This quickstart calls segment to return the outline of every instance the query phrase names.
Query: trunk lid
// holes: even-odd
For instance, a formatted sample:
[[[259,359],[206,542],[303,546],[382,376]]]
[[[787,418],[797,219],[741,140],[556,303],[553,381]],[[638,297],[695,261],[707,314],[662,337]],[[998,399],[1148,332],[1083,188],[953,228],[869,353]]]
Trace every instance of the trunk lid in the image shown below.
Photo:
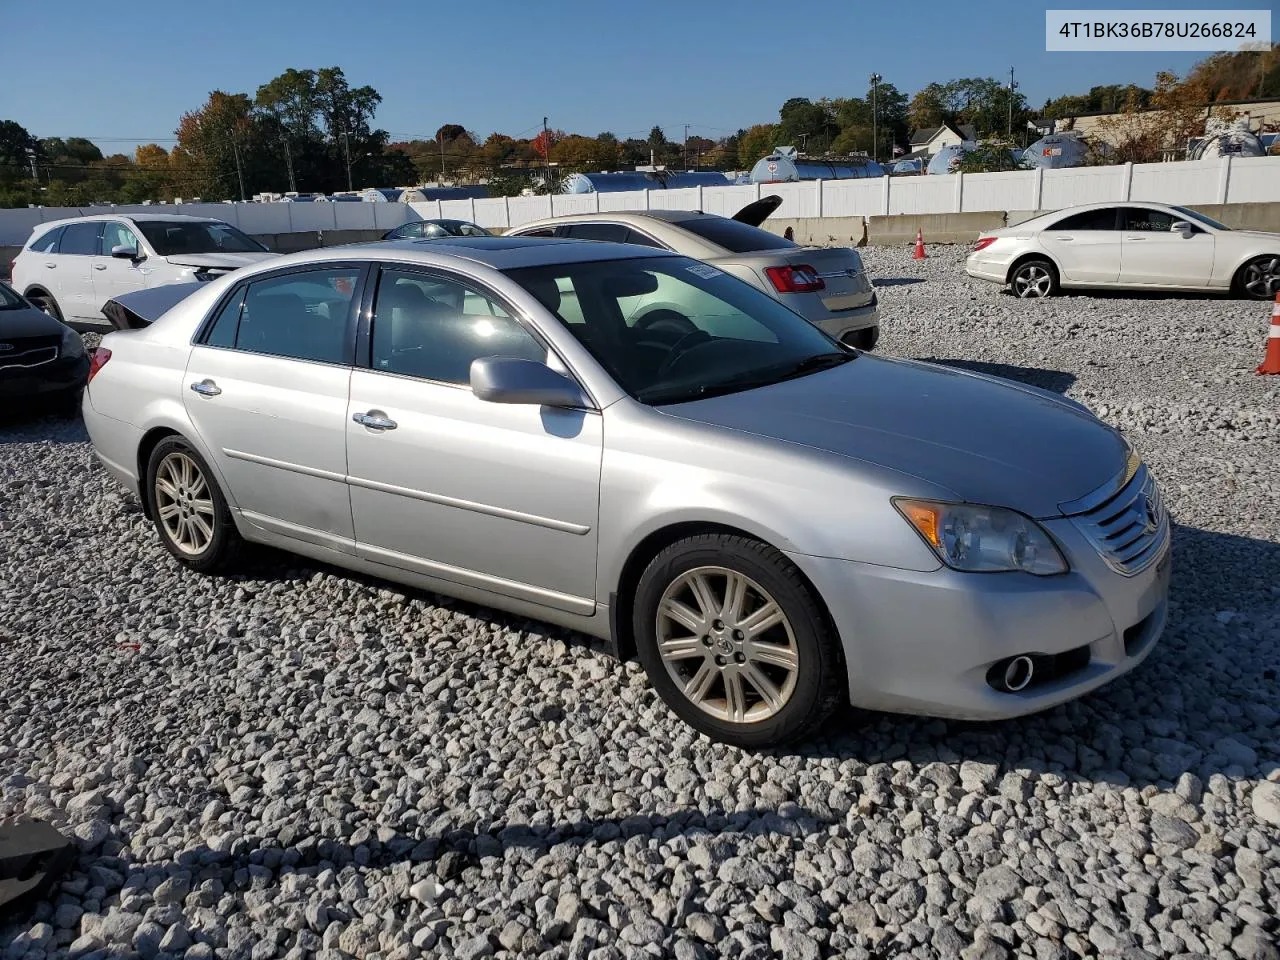
[[[854,248],[797,247],[793,249],[779,249],[733,255],[708,261],[743,264],[756,272],[769,290],[774,290],[765,272],[768,267],[786,265],[811,267],[823,281],[824,288],[808,295],[820,298],[823,309],[833,313],[867,306],[873,301],[874,292],[860,256]],[[784,300],[798,294],[780,294]]]
[[[107,301],[103,308],[103,313],[117,330],[141,329],[150,325],[171,308],[206,285],[200,282],[173,284],[139,290],[117,296]]]
[[[735,213],[732,219],[754,226],[758,227],[781,206],[783,201],[779,195],[769,195],[752,202]]]

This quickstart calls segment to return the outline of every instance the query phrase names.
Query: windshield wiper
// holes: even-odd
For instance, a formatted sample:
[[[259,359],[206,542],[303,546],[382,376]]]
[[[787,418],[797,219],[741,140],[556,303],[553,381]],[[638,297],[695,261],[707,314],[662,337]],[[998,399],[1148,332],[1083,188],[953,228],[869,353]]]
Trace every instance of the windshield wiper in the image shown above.
[[[855,355],[851,353],[837,352],[812,355],[800,361],[788,368],[778,375],[779,380],[789,379],[837,366],[854,359]]]

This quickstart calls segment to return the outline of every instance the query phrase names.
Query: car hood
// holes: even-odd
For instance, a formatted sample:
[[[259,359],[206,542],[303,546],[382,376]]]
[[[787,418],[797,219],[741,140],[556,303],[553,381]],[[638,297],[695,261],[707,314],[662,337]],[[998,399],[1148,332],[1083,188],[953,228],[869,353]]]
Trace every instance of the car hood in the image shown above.
[[[887,359],[863,354],[837,368],[748,391],[660,408],[670,415],[815,448],[868,462],[945,487],[963,501],[1010,507],[1038,519],[1062,515],[1059,505],[1089,494],[1123,471],[1128,448],[1123,436],[1088,413],[1050,392],[979,374],[919,362]]]
[[[165,257],[165,261],[173,265],[233,269],[245,266],[278,256],[279,254],[271,252],[247,252],[243,253],[177,254]]]
[[[0,342],[16,342],[27,338],[60,335],[65,328],[61,323],[46,313],[34,307],[23,307],[16,309],[0,309]]]
[[[1280,240],[1280,233],[1268,231],[1256,230],[1238,230],[1234,229],[1229,231],[1229,235],[1233,235],[1251,238],[1252,239],[1275,240]]]

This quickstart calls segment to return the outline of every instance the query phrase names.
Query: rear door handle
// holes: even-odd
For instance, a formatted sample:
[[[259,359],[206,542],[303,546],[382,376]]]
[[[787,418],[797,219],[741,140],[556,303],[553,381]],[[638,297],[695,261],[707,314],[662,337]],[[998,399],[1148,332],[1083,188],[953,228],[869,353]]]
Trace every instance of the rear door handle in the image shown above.
[[[206,379],[201,381],[192,383],[190,386],[191,390],[203,396],[210,397],[219,395],[222,391],[212,379]]]
[[[56,269],[56,263],[46,262],[45,265],[47,269]]]
[[[103,271],[107,269],[105,264],[95,264],[94,269],[99,271]]]
[[[352,417],[353,421],[373,430],[391,430],[397,428],[397,423],[380,410],[372,410],[365,413],[355,413]]]
[[[1124,240],[1131,241],[1139,241],[1148,239],[1144,236],[1125,236]]]

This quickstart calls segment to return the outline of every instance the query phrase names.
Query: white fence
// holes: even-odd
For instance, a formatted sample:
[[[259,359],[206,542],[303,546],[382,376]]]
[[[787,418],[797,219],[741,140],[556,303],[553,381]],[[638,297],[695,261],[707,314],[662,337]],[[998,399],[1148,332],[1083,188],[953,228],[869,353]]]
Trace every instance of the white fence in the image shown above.
[[[386,230],[410,220],[442,217],[467,219],[489,228],[507,228],[545,217],[588,212],[657,209],[687,209],[729,215],[761,196],[776,194],[784,200],[774,218],[947,214],[966,212],[1051,210],[1091,202],[1141,200],[1191,204],[1280,202],[1280,157],[1226,158],[1199,161],[939,176],[814,181],[763,185],[739,185],[612,193],[434,201],[413,203],[323,203],[201,204],[0,210],[0,245],[21,245],[38,222],[77,216],[114,212],[176,213],[219,218],[255,235],[325,231]]]

